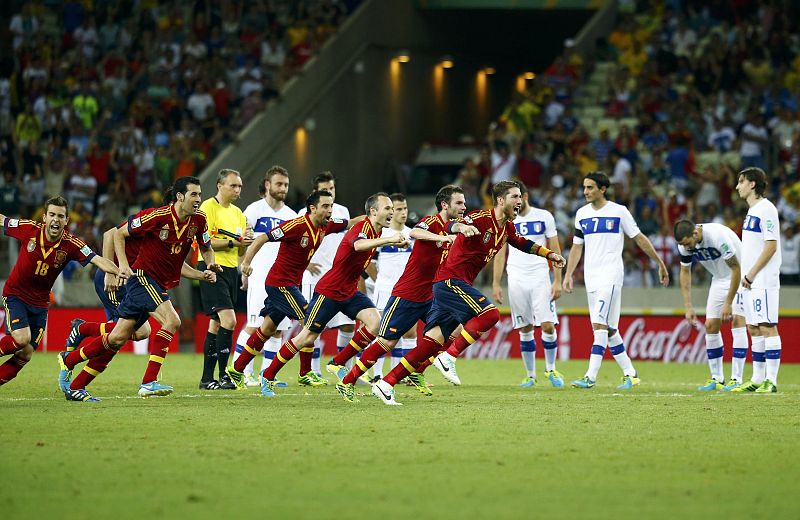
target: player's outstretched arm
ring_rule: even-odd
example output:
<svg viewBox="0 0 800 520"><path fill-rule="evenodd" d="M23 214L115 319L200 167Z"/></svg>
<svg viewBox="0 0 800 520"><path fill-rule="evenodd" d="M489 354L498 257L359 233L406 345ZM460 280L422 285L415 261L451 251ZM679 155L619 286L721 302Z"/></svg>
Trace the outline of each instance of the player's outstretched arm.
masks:
<svg viewBox="0 0 800 520"><path fill-rule="evenodd" d="M693 307L691 296L692 278L691 267L681 265L679 275L679 282L681 293L683 297L685 310L685 317L688 322L693 325L697 325L697 320L696 313Z"/></svg>
<svg viewBox="0 0 800 520"><path fill-rule="evenodd" d="M195 269L185 262L181 265L181 276L188 279L195 280L206 281L212 283L216 283L216 273L208 269L204 271L200 271Z"/></svg>
<svg viewBox="0 0 800 520"><path fill-rule="evenodd" d="M200 245L200 251L207 268L206 270L218 273L222 272L222 267L215 262L215 258L214 251L213 247L205 247L202 245Z"/></svg>
<svg viewBox="0 0 800 520"><path fill-rule="evenodd" d="M669 274L666 266L663 261L657 253L649 239L642 232L632 238L638 246L648 257L654 261L656 261L659 267L659 274L660 282L663 286L667 286L669 283Z"/></svg>
<svg viewBox="0 0 800 520"><path fill-rule="evenodd" d="M102 246L102 256L108 260L113 261L114 249L114 237L118 228L113 227L104 232ZM114 291L120 286L123 281L123 279L116 276L109 272L105 272L104 281L104 290L107 292Z"/></svg>
<svg viewBox="0 0 800 520"><path fill-rule="evenodd" d="M119 276L125 280L133 274L129 265L125 250L125 241L130 235L128 226L124 226L115 232L113 237L114 251L116 255L119 268Z"/></svg>
<svg viewBox="0 0 800 520"><path fill-rule="evenodd" d="M574 287L573 275L575 270L580 262L583 248L583 244L577 244L573 242L568 258L565 276L564 274L563 288L566 292L571 293Z"/></svg>
<svg viewBox="0 0 800 520"><path fill-rule="evenodd" d="M240 270L243 275L248 276L252 273L253 270L251 266L252 261L257 253L258 253L265 243L269 241L269 233L265 233L258 236L248 248L241 262Z"/></svg>
<svg viewBox="0 0 800 520"><path fill-rule="evenodd" d="M459 233L463 235L468 238L479 234L479 229L475 226L466 224L459 222L450 223L449 230L452 233Z"/></svg>
<svg viewBox="0 0 800 520"><path fill-rule="evenodd" d="M756 261L749 271L742 277L741 285L746 288L750 288L756 276L770 260L777 250L777 240L768 240L764 242L764 248Z"/></svg>
<svg viewBox="0 0 800 520"><path fill-rule="evenodd" d="M103 257L98 255L94 255L90 261L93 264L106 273L116 276L122 277L123 275L118 267L114 262Z"/></svg>
<svg viewBox="0 0 800 520"><path fill-rule="evenodd" d="M353 245L354 251L361 252L387 245L395 245L399 247L408 247L409 242L402 233L397 233L397 234L374 239L361 239L356 241Z"/></svg>
<svg viewBox="0 0 800 520"><path fill-rule="evenodd" d="M438 242L439 243L452 243L455 237L452 235L439 235L423 229L419 228L413 228L410 233L410 237L415 240Z"/></svg>
<svg viewBox="0 0 800 520"><path fill-rule="evenodd" d="M506 257L507 255L508 245L504 244L502 248L498 251L493 260L493 273L492 282L493 298L495 303L502 304L503 302L503 293L501 284L502 280L502 275L505 268Z"/></svg>
<svg viewBox="0 0 800 520"><path fill-rule="evenodd" d="M364 214L357 216L348 220L347 223L346 230L348 230L358 223L364 220L367 216Z"/></svg>
<svg viewBox="0 0 800 520"><path fill-rule="evenodd" d="M551 295L553 300L556 300L560 298L562 289L562 272L561 268L553 269L554 278L551 290ZM559 255L562 253L558 236L557 235L547 239L548 248Z"/></svg>

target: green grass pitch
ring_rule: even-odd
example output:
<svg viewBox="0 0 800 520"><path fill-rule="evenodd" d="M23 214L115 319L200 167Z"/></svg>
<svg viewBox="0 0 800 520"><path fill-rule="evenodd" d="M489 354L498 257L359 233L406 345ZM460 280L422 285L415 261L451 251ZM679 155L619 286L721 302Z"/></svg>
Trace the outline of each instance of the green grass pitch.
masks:
<svg viewBox="0 0 800 520"><path fill-rule="evenodd" d="M521 361L461 360L458 367L464 386L450 387L434 369L427 375L435 396L426 398L411 388L397 387L401 407L384 406L360 385L361 403L348 405L332 388L307 389L296 386L296 361L280 374L291 384L274 399L261 398L255 388L246 392L198 391L201 357L192 354L169 356L161 380L176 387L174 396L144 400L134 396L147 358L122 354L90 388L104 402L91 404L66 402L57 390L55 353L38 354L16 380L0 389L0 518L8 519L303 518L468 518L497 520L531 518L797 518L800 502L796 488L800 458L800 366L783 365L777 395L700 393L694 389L707 378L707 366L637 362L643 386L624 393L615 389L620 373L614 361L605 360L597 387L591 390L553 389L546 383L527 391L516 387L524 375ZM569 380L582 376L587 363L575 361L558 366Z"/></svg>

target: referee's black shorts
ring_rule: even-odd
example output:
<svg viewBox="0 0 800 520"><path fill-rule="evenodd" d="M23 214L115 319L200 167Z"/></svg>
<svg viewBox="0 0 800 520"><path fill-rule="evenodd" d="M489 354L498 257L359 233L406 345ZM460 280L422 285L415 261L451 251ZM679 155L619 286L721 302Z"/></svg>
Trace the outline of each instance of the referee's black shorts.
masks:
<svg viewBox="0 0 800 520"><path fill-rule="evenodd" d="M237 301L240 283L240 279L238 268L222 266L222 273L217 273L216 283L211 283L203 281L200 282L200 289L201 303L205 314L213 318L218 319L218 311L226 309L234 309ZM201 271L206 269L204 262L199 262L197 268Z"/></svg>

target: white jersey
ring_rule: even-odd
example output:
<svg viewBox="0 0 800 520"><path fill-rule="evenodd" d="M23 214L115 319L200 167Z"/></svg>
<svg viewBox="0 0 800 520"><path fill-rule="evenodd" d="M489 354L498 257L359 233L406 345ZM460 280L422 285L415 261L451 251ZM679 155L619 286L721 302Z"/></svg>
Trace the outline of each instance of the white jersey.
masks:
<svg viewBox="0 0 800 520"><path fill-rule="evenodd" d="M742 242L734 231L723 225L712 223L705 223L698 226L702 228L702 241L698 242L693 250L680 245L677 246L681 265L689 268L694 260L698 262L712 275L712 286L723 286L726 290L730 285L731 270L726 262L734 256L741 265Z"/></svg>
<svg viewBox="0 0 800 520"><path fill-rule="evenodd" d="M331 269L336 252L344 236L344 233L332 233L325 236L321 244L309 262L315 263L320 265L320 274L314 275L307 270L303 274L303 284L316 284L321 277ZM346 221L350 219L350 214L348 208L334 202L331 219L341 219ZM298 214L302 215L306 213L306 209L302 209Z"/></svg>
<svg viewBox="0 0 800 520"><path fill-rule="evenodd" d="M297 212L285 205L277 211L273 210L263 198L248 205L244 212L247 224L253 227L255 238L287 221L297 217ZM251 261L253 272L248 281L248 286L257 285L263 285L269 270L275 263L280 245L278 242L266 242Z"/></svg>
<svg viewBox="0 0 800 520"><path fill-rule="evenodd" d="M410 257L413 244L411 244L407 247L401 248L395 245L386 245L377 249L377 277L375 281L375 292L385 292L390 293L402 274ZM398 231L388 228L382 228L381 238L396 235ZM404 226L400 232L410 241L410 236L411 228Z"/></svg>
<svg viewBox="0 0 800 520"><path fill-rule="evenodd" d="M595 291L602 287L611 285L622 286L624 277L624 267L622 256L624 241L624 234L632 238L641 233L628 208L608 200L603 207L596 211L590 203L577 210L575 218L575 235L572 243L579 245L585 242L584 275L586 291Z"/></svg>
<svg viewBox="0 0 800 520"><path fill-rule="evenodd" d="M777 248L774 254L752 282L751 287L755 289L772 289L780 287L779 274L782 260L781 253L781 242L778 212L773 203L766 199L762 199L749 209L742 228L742 276L746 275L756 262L763 250L766 241L777 241Z"/></svg>
<svg viewBox="0 0 800 520"><path fill-rule="evenodd" d="M521 236L533 241L541 246L547 246L547 239L557 236L557 232L553 215L544 209L529 207L527 214L519 214L513 222L517 232ZM510 277L522 278L528 276L532 276L541 271L549 271L548 259L537 255L527 254L513 247L508 247L507 272Z"/></svg>

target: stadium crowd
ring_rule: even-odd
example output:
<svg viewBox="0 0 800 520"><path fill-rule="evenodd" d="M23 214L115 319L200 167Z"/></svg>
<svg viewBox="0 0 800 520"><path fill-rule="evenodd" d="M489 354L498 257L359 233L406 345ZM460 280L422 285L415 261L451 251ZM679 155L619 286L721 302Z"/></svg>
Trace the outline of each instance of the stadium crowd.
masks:
<svg viewBox="0 0 800 520"><path fill-rule="evenodd" d="M0 64L0 214L39 218L44 199L63 192L71 204L70 230L82 237L97 251L103 231L137 209L162 205L163 190L180 177L194 175L278 94L283 84L300 70L358 1L316 0L289 2L200 0L186 3L149 0L114 2L16 2L11 11L5 48Z"/></svg>
<svg viewBox="0 0 800 520"><path fill-rule="evenodd" d="M492 128L478 161L467 160L458 180L476 201L491 183L516 176L531 188L535 202L555 215L562 244L570 244L575 210L585 203L581 190L581 178L590 171L603 170L611 176L614 200L628 206L672 271L673 284L677 279L678 261L672 227L679 218L722 223L740 233L746 205L735 193L736 173L745 166L762 166L771 176L767 197L776 201L783 225L783 282L800 284L800 237L797 226L800 203L800 120L800 44L796 3L789 2L650 2L635 10L631 2L623 2L620 20L609 36L598 41L593 56L580 57L569 40L561 56L514 97ZM656 266L630 245L626 252L626 287L657 285ZM598 93L593 90L589 78L594 70L603 67L608 71ZM593 107L600 117L586 117Z"/></svg>

